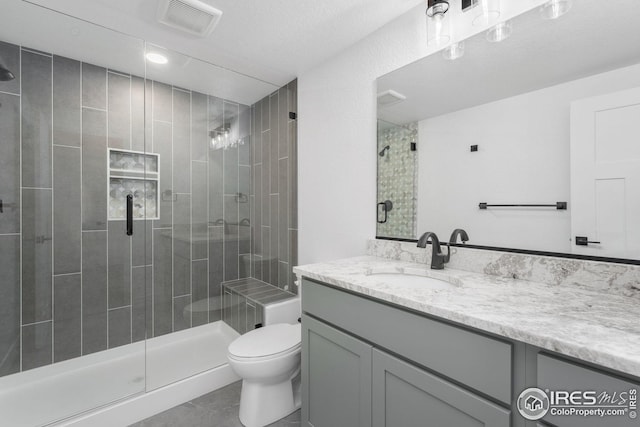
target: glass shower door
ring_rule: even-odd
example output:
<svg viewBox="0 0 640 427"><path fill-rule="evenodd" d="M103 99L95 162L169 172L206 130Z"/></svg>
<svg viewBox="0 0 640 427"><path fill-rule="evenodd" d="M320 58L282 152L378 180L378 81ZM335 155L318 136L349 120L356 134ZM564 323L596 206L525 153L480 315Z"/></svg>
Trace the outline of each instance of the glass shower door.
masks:
<svg viewBox="0 0 640 427"><path fill-rule="evenodd" d="M152 180L147 180L153 160L145 156L144 80L145 76L144 41L21 1L6 2L0 15L0 66L7 71L0 77L0 425L23 426L44 425L145 391L145 347L147 314L146 299L149 257L145 224L147 195L153 191ZM133 233L127 234L127 195L132 194Z"/></svg>

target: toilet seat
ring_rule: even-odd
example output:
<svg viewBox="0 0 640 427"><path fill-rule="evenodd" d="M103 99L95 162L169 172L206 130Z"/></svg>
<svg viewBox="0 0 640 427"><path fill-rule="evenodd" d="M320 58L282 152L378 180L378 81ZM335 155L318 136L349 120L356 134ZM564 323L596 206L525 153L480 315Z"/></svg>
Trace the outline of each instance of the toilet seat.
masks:
<svg viewBox="0 0 640 427"><path fill-rule="evenodd" d="M253 330L243 335L230 344L228 350L228 355L234 359L239 360L264 360L281 357L299 351L301 347L301 324L292 324L276 324Z"/></svg>

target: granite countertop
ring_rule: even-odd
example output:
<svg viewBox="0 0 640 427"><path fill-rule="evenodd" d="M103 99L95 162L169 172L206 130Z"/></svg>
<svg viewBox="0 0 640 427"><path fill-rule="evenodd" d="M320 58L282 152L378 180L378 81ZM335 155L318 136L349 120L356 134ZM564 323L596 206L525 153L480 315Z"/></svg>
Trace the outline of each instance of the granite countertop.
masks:
<svg viewBox="0 0 640 427"><path fill-rule="evenodd" d="M374 298L549 350L636 376L640 377L640 306L637 299L573 286L547 284L504 278L452 269L432 270L425 264L417 264L371 256L363 256L322 263L294 267L294 273ZM429 289L387 284L373 273L402 272L443 279L455 285L450 289Z"/></svg>

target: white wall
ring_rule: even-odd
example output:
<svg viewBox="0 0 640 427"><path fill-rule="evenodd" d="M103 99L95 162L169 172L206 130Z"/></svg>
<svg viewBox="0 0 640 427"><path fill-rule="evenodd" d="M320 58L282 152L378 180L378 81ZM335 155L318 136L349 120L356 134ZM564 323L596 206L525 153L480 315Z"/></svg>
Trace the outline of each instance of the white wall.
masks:
<svg viewBox="0 0 640 427"><path fill-rule="evenodd" d="M425 120L419 123L419 149L418 232L433 231L445 240L454 228L463 228L469 232L472 244L563 252L572 252L570 211L558 211L551 209L500 209L478 210L478 202L499 204L522 203L554 203L558 201L570 201L569 162L570 120L570 105L572 101L640 86L640 65L636 65ZM472 144L479 144L479 151L473 154L469 149Z"/></svg>
<svg viewBox="0 0 640 427"><path fill-rule="evenodd" d="M376 78L421 58L433 51L426 47L425 2L419 1L413 10L388 24L320 66L301 74L298 80L299 194L299 260L302 264L365 254L366 239L375 237L376 171ZM504 17L510 18L541 3L541 0L504 1ZM481 29L464 26L459 33L463 39Z"/></svg>

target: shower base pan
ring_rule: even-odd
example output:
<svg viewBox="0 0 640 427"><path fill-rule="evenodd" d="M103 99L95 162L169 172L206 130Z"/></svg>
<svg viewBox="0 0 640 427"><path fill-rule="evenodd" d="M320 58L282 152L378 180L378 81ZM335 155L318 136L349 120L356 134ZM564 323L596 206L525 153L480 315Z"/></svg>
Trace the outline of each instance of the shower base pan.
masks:
<svg viewBox="0 0 640 427"><path fill-rule="evenodd" d="M12 375L0 378L0 424L15 427L57 426L92 427L128 425L239 380L228 365L226 357L228 344L240 335L222 321L162 336Z"/></svg>

